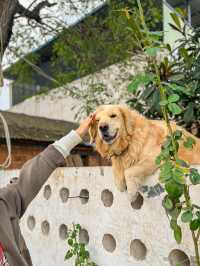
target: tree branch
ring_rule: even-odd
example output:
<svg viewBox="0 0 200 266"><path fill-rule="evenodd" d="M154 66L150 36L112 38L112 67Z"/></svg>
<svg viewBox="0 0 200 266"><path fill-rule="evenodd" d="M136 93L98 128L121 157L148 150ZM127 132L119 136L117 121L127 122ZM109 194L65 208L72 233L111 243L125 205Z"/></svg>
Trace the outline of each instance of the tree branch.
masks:
<svg viewBox="0 0 200 266"><path fill-rule="evenodd" d="M9 42L12 34L13 23L14 19L15 10L17 2L17 0L9 0L5 1L0 1L0 28L1 34L0 38L1 46L1 60L2 58L4 53L6 48L7 48Z"/></svg>
<svg viewBox="0 0 200 266"><path fill-rule="evenodd" d="M42 19L40 15L41 10L46 7L51 7L56 5L56 3L52 3L52 4L47 1L49 0L45 0L36 5L33 9L33 10L26 9L25 7L18 2L16 12L17 13L22 17L26 17L26 18L34 20L41 24L42 24Z"/></svg>

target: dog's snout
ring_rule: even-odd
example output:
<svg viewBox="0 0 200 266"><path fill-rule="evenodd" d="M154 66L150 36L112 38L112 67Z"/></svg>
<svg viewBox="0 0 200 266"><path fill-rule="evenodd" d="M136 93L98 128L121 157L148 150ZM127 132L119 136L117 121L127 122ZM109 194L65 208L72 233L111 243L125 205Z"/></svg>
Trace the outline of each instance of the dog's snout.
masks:
<svg viewBox="0 0 200 266"><path fill-rule="evenodd" d="M106 132L107 132L109 127L108 124L104 123L102 124L101 124L99 128L100 128L101 132L105 133Z"/></svg>

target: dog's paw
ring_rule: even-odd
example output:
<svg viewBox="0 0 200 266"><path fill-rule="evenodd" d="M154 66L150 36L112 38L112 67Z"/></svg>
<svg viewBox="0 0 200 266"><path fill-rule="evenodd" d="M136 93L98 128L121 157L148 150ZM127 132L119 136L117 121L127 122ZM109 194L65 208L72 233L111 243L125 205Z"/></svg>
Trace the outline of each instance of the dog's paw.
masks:
<svg viewBox="0 0 200 266"><path fill-rule="evenodd" d="M139 193L138 194L139 189L139 185L136 183L132 181L133 182L127 182L127 187L128 197L130 201L130 202L134 202L137 198Z"/></svg>
<svg viewBox="0 0 200 266"><path fill-rule="evenodd" d="M130 193L128 193L128 198L131 203L136 201L138 197L139 193L139 192L134 193L136 194Z"/></svg>
<svg viewBox="0 0 200 266"><path fill-rule="evenodd" d="M120 192L123 192L127 190L127 187L125 181L123 182L124 181L120 182L116 182L115 180L115 184L117 188Z"/></svg>

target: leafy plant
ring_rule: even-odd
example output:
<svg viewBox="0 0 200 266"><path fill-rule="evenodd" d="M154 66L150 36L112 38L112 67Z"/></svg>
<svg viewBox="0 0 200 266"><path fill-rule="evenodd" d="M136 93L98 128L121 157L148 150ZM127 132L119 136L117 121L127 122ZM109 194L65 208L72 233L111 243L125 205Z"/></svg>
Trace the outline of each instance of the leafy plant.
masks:
<svg viewBox="0 0 200 266"><path fill-rule="evenodd" d="M81 228L80 224L73 224L73 228L71 230L70 229L67 237L67 241L69 248L65 256L65 260L68 260L72 258L73 257L75 257L75 266L98 266L98 265L90 260L90 254L88 250L86 250L85 244L80 242L79 240L79 236L81 229Z"/></svg>
<svg viewBox="0 0 200 266"><path fill-rule="evenodd" d="M163 117L167 126L169 134L162 146L160 154L156 159L156 163L160 168L160 181L165 188L166 195L163 201L163 205L170 220L170 226L174 234L174 237L179 245L182 240L182 235L181 222L188 225L193 239L196 260L195 262L197 266L200 266L199 248L198 243L200 235L200 206L194 204L190 194L190 188L200 183L200 175L198 171L190 166L187 162L179 158L179 147L181 142L187 149L192 149L195 144L195 139L185 136L183 132L179 130L174 131L170 118L182 114L185 107L180 105L180 94L191 95L192 86L199 87L199 80L189 77L187 82L183 83L186 73L181 72L187 68L188 73L196 73L195 67L191 60L196 52L196 48L190 50L182 45L178 46L176 53L178 50L178 56L174 56L174 53L169 45L165 45L155 39L149 31L145 21L143 11L140 0L137 0L141 23L142 25L141 31L145 33L145 46L141 46L141 50L145 55L148 63L144 74L137 75L133 80L128 89L134 92L138 90L141 85L151 89L151 91L157 95L159 104L160 113ZM182 33L187 39L186 27L177 14L171 14L174 23L172 27ZM164 54L163 58L159 55ZM140 43L144 44L144 40ZM166 56L166 52L170 55ZM199 54L195 56L199 57Z"/></svg>
<svg viewBox="0 0 200 266"><path fill-rule="evenodd" d="M128 0L124 1L120 0L113 0L111 1L107 1L106 5L93 15L89 16L82 22L72 27L65 29L58 37L53 45L53 54L52 61L54 76L62 84L95 72L112 64L125 60L130 57L130 52L134 53L138 50L137 43L134 38L135 34L131 30L133 26L127 18L122 15L121 10L127 7L127 13L128 11L128 7L133 5L136 6L136 0ZM147 22L150 28L161 27L162 16L161 9L161 5L155 5L155 0L145 0L144 3L145 11L149 19ZM137 18L137 14L130 13L129 16L135 16L135 21ZM63 67L67 70L68 71L63 71Z"/></svg>
<svg viewBox="0 0 200 266"><path fill-rule="evenodd" d="M199 101L200 92L200 27L192 28L182 22L180 15L175 14L171 14L174 23L170 24L173 29L179 32L181 38L177 42L177 46L174 50L167 44L164 48L166 56L158 64L158 69L161 81L163 82L167 82L167 86L166 95L176 94L179 96L178 103L183 112L177 111L181 113L177 116L170 112L170 117L176 120L178 124L183 126L194 134L200 137L200 126L199 122L200 116L200 99ZM154 83L150 82L145 84L145 88L141 88L138 92L133 94L133 97L129 99L128 103L134 108L145 114L147 117L154 118L162 118L162 113L161 106L157 104L160 100L160 95L155 88ZM157 53L159 44L154 42L155 47L149 47L145 50L149 55L153 56L152 52ZM176 108L172 103L171 108ZM184 14L180 13L182 17Z"/></svg>

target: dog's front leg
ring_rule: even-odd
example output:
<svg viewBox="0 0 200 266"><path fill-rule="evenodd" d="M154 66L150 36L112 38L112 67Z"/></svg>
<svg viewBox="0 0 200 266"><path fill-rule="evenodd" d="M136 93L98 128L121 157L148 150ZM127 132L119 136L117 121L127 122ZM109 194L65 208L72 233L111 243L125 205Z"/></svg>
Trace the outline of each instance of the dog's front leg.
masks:
<svg viewBox="0 0 200 266"><path fill-rule="evenodd" d="M157 167L154 162L155 161L148 160L144 160L141 162L139 162L133 166L125 170L125 177L127 188L128 196L130 201L132 202L136 200L138 193L138 191L144 180L144 178L149 176L150 175L151 175L156 171Z"/></svg>
<svg viewBox="0 0 200 266"><path fill-rule="evenodd" d="M114 174L114 182L117 188L120 192L122 192L126 191L127 188L124 176L122 174L121 176L117 175Z"/></svg>
<svg viewBox="0 0 200 266"><path fill-rule="evenodd" d="M120 160L112 159L112 166L114 177L114 182L116 186L119 191L123 192L127 189L124 173L124 169L122 164Z"/></svg>

